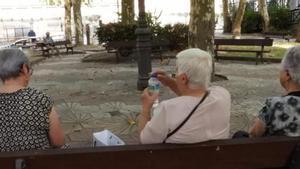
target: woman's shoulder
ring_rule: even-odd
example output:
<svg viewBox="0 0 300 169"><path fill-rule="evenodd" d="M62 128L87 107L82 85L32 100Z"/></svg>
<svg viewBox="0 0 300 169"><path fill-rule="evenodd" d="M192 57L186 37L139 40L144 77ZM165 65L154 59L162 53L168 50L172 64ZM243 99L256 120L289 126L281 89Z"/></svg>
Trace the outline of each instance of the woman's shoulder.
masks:
<svg viewBox="0 0 300 169"><path fill-rule="evenodd" d="M211 92L225 94L230 95L229 91L223 87L219 86L212 86L207 89Z"/></svg>
<svg viewBox="0 0 300 169"><path fill-rule="evenodd" d="M29 87L25 89L24 92L24 93L35 96L38 98L44 98L51 99L51 97L49 95L42 91L31 87Z"/></svg>
<svg viewBox="0 0 300 169"><path fill-rule="evenodd" d="M166 107L175 107L187 104L192 104L190 103L198 102L198 98L197 97L187 96L179 96L174 98L166 100L165 100L160 103L161 104Z"/></svg>
<svg viewBox="0 0 300 169"><path fill-rule="evenodd" d="M296 107L294 106L300 105L300 97L296 96L289 95L285 96L280 96L268 97L266 100L267 107L268 106L278 106L278 104L285 104Z"/></svg>

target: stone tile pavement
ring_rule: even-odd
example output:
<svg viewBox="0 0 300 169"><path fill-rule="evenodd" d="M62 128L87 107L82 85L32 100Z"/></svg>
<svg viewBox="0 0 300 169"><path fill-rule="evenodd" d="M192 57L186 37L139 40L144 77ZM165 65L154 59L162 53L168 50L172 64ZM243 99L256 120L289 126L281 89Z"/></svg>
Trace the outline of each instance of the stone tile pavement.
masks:
<svg viewBox="0 0 300 169"><path fill-rule="evenodd" d="M137 74L137 67L136 63L129 59L125 60L118 64L115 63L115 57L107 56L102 55L93 62L80 62L86 56L83 54L75 54L73 55L65 55L59 58L55 57L48 58L34 66L35 71L32 79L31 86L42 90L52 96L55 106L61 117L62 124L66 137L66 142L72 147L84 147L92 145L92 133L98 131L105 129L109 129L124 140L128 144L137 144L138 142L136 121L137 115L140 110L140 96L141 92L136 90ZM216 73L227 76L229 80L225 81L217 81L212 84L225 87L231 92L232 96L231 132L233 132L239 129L248 129L252 120L261 107L266 97L281 94L281 88L277 80L278 64L265 64L259 65L240 63L235 63L222 61L216 64ZM172 58L169 64L161 64L159 60L153 60L153 68L162 68L171 73L175 71L175 62ZM174 96L172 92L163 87L160 100L167 99Z"/></svg>

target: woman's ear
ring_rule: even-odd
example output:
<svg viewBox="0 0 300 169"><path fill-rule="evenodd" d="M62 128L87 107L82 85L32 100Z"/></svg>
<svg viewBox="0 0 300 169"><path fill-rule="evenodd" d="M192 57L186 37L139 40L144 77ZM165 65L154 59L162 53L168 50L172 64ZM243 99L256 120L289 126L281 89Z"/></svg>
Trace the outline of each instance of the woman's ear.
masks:
<svg viewBox="0 0 300 169"><path fill-rule="evenodd" d="M285 70L285 72L286 80L289 81L291 80L291 76L288 70Z"/></svg>
<svg viewBox="0 0 300 169"><path fill-rule="evenodd" d="M184 73L183 72L181 79L182 77L182 82L186 85L187 85L189 80L188 79L187 75Z"/></svg>
<svg viewBox="0 0 300 169"><path fill-rule="evenodd" d="M21 72L26 75L29 74L29 70L28 65L24 64L23 64L21 68Z"/></svg>

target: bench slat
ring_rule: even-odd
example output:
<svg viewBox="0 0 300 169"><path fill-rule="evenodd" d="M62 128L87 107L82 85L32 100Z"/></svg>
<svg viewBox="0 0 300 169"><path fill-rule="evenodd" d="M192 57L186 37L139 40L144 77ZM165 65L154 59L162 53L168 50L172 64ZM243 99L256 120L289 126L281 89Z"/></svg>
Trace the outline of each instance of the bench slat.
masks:
<svg viewBox="0 0 300 169"><path fill-rule="evenodd" d="M250 169L269 168L282 167L286 166L294 149L300 142L300 138L274 137L269 138L245 139L211 141L197 144L181 145L168 144L146 145L136 145L111 147L89 148L61 150L18 152L0 153L0 160L1 168L9 169L13 169L15 159L21 158L25 160L30 169L102 169L153 169L197 169L201 168L206 169Z"/></svg>
<svg viewBox="0 0 300 169"><path fill-rule="evenodd" d="M272 46L273 44L273 39L215 39L214 41L215 45L228 45L245 46L247 45L252 46Z"/></svg>
<svg viewBox="0 0 300 169"><path fill-rule="evenodd" d="M222 51L235 52L258 52L269 53L272 51L270 50L263 50L265 51L257 50L245 50L231 49L218 49L218 51Z"/></svg>

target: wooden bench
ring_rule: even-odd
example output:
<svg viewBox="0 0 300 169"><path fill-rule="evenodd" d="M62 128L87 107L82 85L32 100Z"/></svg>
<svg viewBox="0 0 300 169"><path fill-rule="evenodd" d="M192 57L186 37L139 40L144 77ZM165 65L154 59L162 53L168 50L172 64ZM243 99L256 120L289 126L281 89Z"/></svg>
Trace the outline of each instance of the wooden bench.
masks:
<svg viewBox="0 0 300 169"><path fill-rule="evenodd" d="M63 49L66 48L66 52L68 55L69 49L72 53L73 55L73 46L69 40L60 40L58 41L54 41L53 45L59 49Z"/></svg>
<svg viewBox="0 0 300 169"><path fill-rule="evenodd" d="M106 49L108 53L116 53L116 61L119 62L121 56L122 57L127 57L132 53L136 51L136 47L137 43L135 40L130 40L128 41L111 41L105 44L104 46ZM151 52L152 54L160 56L161 60L162 58L162 54L163 52L168 50L170 45L169 41L165 40L156 40L156 39L151 41Z"/></svg>
<svg viewBox="0 0 300 169"><path fill-rule="evenodd" d="M64 40L60 40L58 41L54 41L54 43L50 45L58 51L60 50L58 49L62 49L66 48L66 49L67 55L70 49L73 55L73 46L70 41ZM43 42L37 42L36 44L36 48L40 50L41 52L42 50L42 55L45 56L49 56L51 48L49 46L49 45L48 45Z"/></svg>
<svg viewBox="0 0 300 169"><path fill-rule="evenodd" d="M50 52L50 48L48 48L46 44L42 42L37 42L35 48L38 50L42 51L42 55L45 56L49 56Z"/></svg>
<svg viewBox="0 0 300 169"><path fill-rule="evenodd" d="M291 38L290 33L291 32L276 32L278 33L274 32L275 33L271 32L265 32L264 35L265 38L280 38L285 40L289 42Z"/></svg>
<svg viewBox="0 0 300 169"><path fill-rule="evenodd" d="M10 152L0 153L0 167L4 169L103 169L193 169L275 169L300 169L300 138L276 137L266 138L248 139L248 138L229 140L221 140L211 141L195 144L167 144L145 145L133 145L90 148L66 149L56 149L40 151Z"/></svg>
<svg viewBox="0 0 300 169"><path fill-rule="evenodd" d="M266 38L264 39L215 39L214 42L215 47L214 51L215 53L215 57L217 60L221 58L221 57L218 52L231 52L252 53L256 53L256 58L255 60L257 65L258 63L259 58L262 63L263 61L263 57L264 53L270 53L271 50L269 49L264 48L267 47L271 47L273 44L273 39ZM257 49L246 49L236 48L232 48L232 46L238 46L253 47L257 47Z"/></svg>

